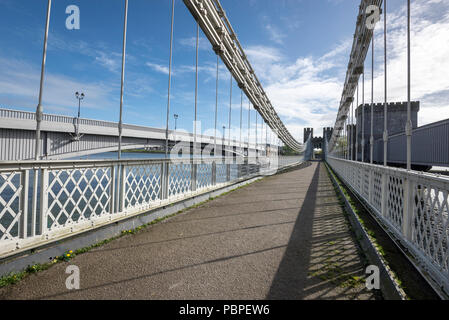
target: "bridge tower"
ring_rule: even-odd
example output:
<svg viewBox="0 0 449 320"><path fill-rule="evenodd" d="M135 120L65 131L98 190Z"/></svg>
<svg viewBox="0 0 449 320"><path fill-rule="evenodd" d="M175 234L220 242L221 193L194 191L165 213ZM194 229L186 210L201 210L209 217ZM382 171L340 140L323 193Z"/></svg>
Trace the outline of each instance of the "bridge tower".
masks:
<svg viewBox="0 0 449 320"><path fill-rule="evenodd" d="M309 138L309 136L313 138L313 128L304 128L304 133L303 140L304 144Z"/></svg>
<svg viewBox="0 0 449 320"><path fill-rule="evenodd" d="M325 140L329 141L331 137L333 132L333 128L329 127L324 127L323 130L323 139L327 139Z"/></svg>

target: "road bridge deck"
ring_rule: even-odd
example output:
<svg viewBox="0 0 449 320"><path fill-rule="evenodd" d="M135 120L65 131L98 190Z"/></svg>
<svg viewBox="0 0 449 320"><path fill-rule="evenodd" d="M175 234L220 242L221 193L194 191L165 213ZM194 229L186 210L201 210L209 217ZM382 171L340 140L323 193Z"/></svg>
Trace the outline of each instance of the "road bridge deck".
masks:
<svg viewBox="0 0 449 320"><path fill-rule="evenodd" d="M373 293L366 290L363 278L364 265L356 244L323 163L313 162L307 167L268 177L243 188L220 197L163 222L147 228L133 235L127 235L76 257L69 262L56 264L47 270L29 276L17 284L0 289L0 298L7 299L266 299L375 299ZM67 275L64 270L70 263L79 267L81 278L79 290L67 290L65 286Z"/></svg>

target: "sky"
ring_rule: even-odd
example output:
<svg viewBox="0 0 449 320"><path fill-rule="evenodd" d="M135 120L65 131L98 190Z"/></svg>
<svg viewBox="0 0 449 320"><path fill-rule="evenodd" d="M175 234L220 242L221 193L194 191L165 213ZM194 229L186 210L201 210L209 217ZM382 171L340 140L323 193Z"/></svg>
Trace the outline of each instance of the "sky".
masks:
<svg viewBox="0 0 449 320"><path fill-rule="evenodd" d="M333 127L341 96L360 2L352 0L221 0L222 5L255 71L274 107L293 136L302 142L304 127L314 127L316 137L322 135L322 127ZM74 91L84 92L85 96L81 106L81 117L118 122L119 114L124 0L56 0L52 5L43 96L44 112L76 116L78 107ZM165 128L167 102L171 0L129 0L123 115L123 123ZM40 72L47 0L0 0L0 107L34 112L38 101ZM412 0L412 100L420 100L419 126L449 117L449 0ZM174 128L174 113L178 114L177 127L192 132L194 113L196 22L181 0L175 0L173 71L171 91L170 129ZM389 0L387 9L388 51L388 101L405 101L407 97L406 50L406 0ZM199 63L198 114L203 134L213 134L215 105L216 57L209 43L200 30ZM384 102L383 19L375 27L374 102ZM220 134L229 121L230 74L220 61L219 65L218 118L217 126ZM233 80L231 119L233 136L239 137L241 103L243 99L243 138L247 136L249 103ZM80 30L66 29L66 8L70 5L77 5L80 10ZM371 97L371 58L369 54L366 63L365 97ZM251 133L255 125L255 111L250 108Z"/></svg>

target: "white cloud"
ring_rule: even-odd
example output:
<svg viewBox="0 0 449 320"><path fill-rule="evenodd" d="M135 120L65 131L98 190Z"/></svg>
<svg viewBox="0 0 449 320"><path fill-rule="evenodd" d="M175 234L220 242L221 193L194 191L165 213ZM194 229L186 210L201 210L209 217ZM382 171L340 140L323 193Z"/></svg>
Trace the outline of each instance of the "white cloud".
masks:
<svg viewBox="0 0 449 320"><path fill-rule="evenodd" d="M283 40L286 36L283 32L276 27L270 24L265 25L265 29L268 33L270 40L278 44L283 44L284 41Z"/></svg>
<svg viewBox="0 0 449 320"><path fill-rule="evenodd" d="M279 50L277 48L262 46L251 46L247 48L246 47L245 52L247 56L251 58L251 63L259 64L279 62L283 57Z"/></svg>
<svg viewBox="0 0 449 320"><path fill-rule="evenodd" d="M336 109L344 80L332 75L331 69L335 68L335 57L342 54L349 45L345 42L327 54L320 57L300 57L290 64L277 48L259 46L255 47L249 47L246 51L249 58L270 99L276 110L284 119L287 127L296 138L302 137L302 129L306 126L311 126L316 130L324 125L329 127L333 120Z"/></svg>
<svg viewBox="0 0 449 320"><path fill-rule="evenodd" d="M311 56L299 57L294 61L289 61L278 48L259 46L249 47L245 50L275 109L285 121L287 127L295 137L302 136L303 127L313 127L317 135L321 135L323 126L333 126L341 97L352 41L352 36L345 41L336 45L333 49L320 57ZM439 0L415 0L412 5L412 100L421 100L421 109L419 116L419 125L439 120L449 118L449 78L446 74L449 70L449 3ZM388 101L403 101L407 100L406 55L406 7L404 6L396 11L388 13ZM375 88L374 92L375 102L382 102L384 97L383 86L383 20L376 26L375 51ZM370 64L371 58L369 53L366 62L365 97L370 97Z"/></svg>
<svg viewBox="0 0 449 320"><path fill-rule="evenodd" d="M121 67L121 56L108 54L104 52L97 52L98 55L95 58L95 62L99 63L102 66L112 72L118 72Z"/></svg>
<svg viewBox="0 0 449 320"><path fill-rule="evenodd" d="M196 47L196 36L193 37L185 38L180 39L179 42L181 45L187 47L191 49L195 49ZM200 36L199 39L198 44L199 42L199 50L203 50L207 51L211 50L211 45L209 41L204 37Z"/></svg>
<svg viewBox="0 0 449 320"><path fill-rule="evenodd" d="M169 72L169 68L165 66L153 63L147 62L146 61L145 65L156 71L160 73L167 74L168 76Z"/></svg>
<svg viewBox="0 0 449 320"><path fill-rule="evenodd" d="M83 102L83 108L94 109L105 109L111 106L110 94L115 90L114 86L104 84L100 82L80 82L63 75L52 73L46 73L43 95L44 112L55 112L69 115L74 114L76 107L74 92L81 91L85 93L86 98ZM12 58L8 58L0 57L0 63L3 67L0 70L0 103L1 107L23 108L28 108L33 111L37 104L40 79L40 70L26 62Z"/></svg>
<svg viewBox="0 0 449 320"><path fill-rule="evenodd" d="M61 37L58 33L54 32L49 38L48 42L48 46L49 50L61 50L61 51L77 53L90 58L96 63L103 67L109 71L115 73L119 73L121 70L121 65L122 53L113 51L104 45L100 44L90 44L85 41L78 41L70 42ZM127 60L132 59L132 56L128 53L126 57Z"/></svg>
<svg viewBox="0 0 449 320"><path fill-rule="evenodd" d="M449 117L449 79L447 75L449 68L449 3L442 1L434 1L415 0L411 8L412 17L411 34L411 100L420 100L420 111L418 115L419 126ZM407 72L406 14L404 6L398 11L387 16L388 40L387 44L388 54L387 74L388 88L388 100L395 101L407 101ZM374 96L376 101L383 101L384 94L383 21L376 32L375 43L375 55L376 59L374 77ZM371 94L371 84L370 75L366 85L368 98Z"/></svg>

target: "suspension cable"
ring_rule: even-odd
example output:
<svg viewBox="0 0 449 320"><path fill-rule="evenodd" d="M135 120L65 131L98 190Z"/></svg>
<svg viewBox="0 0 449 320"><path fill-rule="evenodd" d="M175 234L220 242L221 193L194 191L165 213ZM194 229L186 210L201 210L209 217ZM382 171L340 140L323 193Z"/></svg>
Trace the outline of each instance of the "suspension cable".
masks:
<svg viewBox="0 0 449 320"><path fill-rule="evenodd" d="M118 128L119 132L119 138L118 159L122 158L121 157L122 137L122 117L123 107L124 85L125 64L126 52L126 44L127 26L128 4L128 0L125 0L125 7L124 26L123 37L122 58L121 81L120 105L120 111Z"/></svg>
<svg viewBox="0 0 449 320"><path fill-rule="evenodd" d="M35 160L39 160L40 154L40 150L41 142L40 144L41 128L41 124L43 111L42 102L43 93L43 89L45 70L46 56L47 52L48 36L50 19L51 7L51 0L48 0L47 8L46 23L45 27L44 40L42 60L40 80L40 84L38 105L36 111L36 130L35 153ZM36 172L35 175L36 178Z"/></svg>
<svg viewBox="0 0 449 320"><path fill-rule="evenodd" d="M239 143L240 149L242 146L242 129L243 113L243 92L241 89L241 100L240 117L240 134Z"/></svg>
<svg viewBox="0 0 449 320"><path fill-rule="evenodd" d="M217 58L216 77L216 96L215 115L215 119L214 130L215 134L214 139L214 156L216 155L217 149L217 120L218 102L218 87L219 69L219 57L217 53Z"/></svg>
<svg viewBox="0 0 449 320"><path fill-rule="evenodd" d="M194 153L195 153L197 141L197 112L198 92L198 61L199 36L199 24L197 21L196 44L196 55L195 84L195 93L194 114Z"/></svg>
<svg viewBox="0 0 449 320"><path fill-rule="evenodd" d="M256 156L258 153L258 136L257 132L258 126L258 120L257 122L258 114L256 109L255 112L255 140Z"/></svg>
<svg viewBox="0 0 449 320"><path fill-rule="evenodd" d="M374 30L373 28L372 44L372 48L371 75L371 114L370 133L370 163L373 164L374 140L374 88Z"/></svg>
<svg viewBox="0 0 449 320"><path fill-rule="evenodd" d="M362 135L361 144L362 152L362 162L365 162L364 152L365 150L365 134L364 115L364 111L365 107L364 98L364 72L363 70L362 77Z"/></svg>
<svg viewBox="0 0 449 320"><path fill-rule="evenodd" d="M356 113L356 137L355 154L355 161L358 161L358 127L359 121L357 118L358 114L359 102L359 78L357 81L357 85L356 92L357 90L356 105L355 111Z"/></svg>
<svg viewBox="0 0 449 320"><path fill-rule="evenodd" d="M232 80L233 78L231 73L230 82L230 99L229 112L229 116L228 133L228 146L230 146L231 128L231 118L232 100Z"/></svg>
<svg viewBox="0 0 449 320"><path fill-rule="evenodd" d="M411 170L411 142L412 134L411 111L411 68L410 45L410 0L408 0L407 3L407 100L408 98L407 105L407 122L406 126L407 146L407 170Z"/></svg>
<svg viewBox="0 0 449 320"><path fill-rule="evenodd" d="M247 152L249 157L250 141L251 132L250 127L251 127L250 120L251 116L250 118L251 111L250 113L251 109L251 102L248 98L248 148Z"/></svg>
<svg viewBox="0 0 449 320"><path fill-rule="evenodd" d="M354 121L354 100L351 104L351 118L350 137L350 160L353 161L354 159Z"/></svg>
<svg viewBox="0 0 449 320"><path fill-rule="evenodd" d="M384 131L383 135L384 147L384 166L387 166L388 138L388 123L387 118L388 114L387 105L387 53L387 0L384 0Z"/></svg>
<svg viewBox="0 0 449 320"><path fill-rule="evenodd" d="M172 0L172 9L171 22L170 43L169 62L168 93L167 111L166 118L166 132L165 137L166 135L165 148L165 158L168 158L168 139L169 125L170 103L170 95L171 83L172 65L172 61L173 51L172 53L173 45L173 38L174 20L175 0Z"/></svg>

